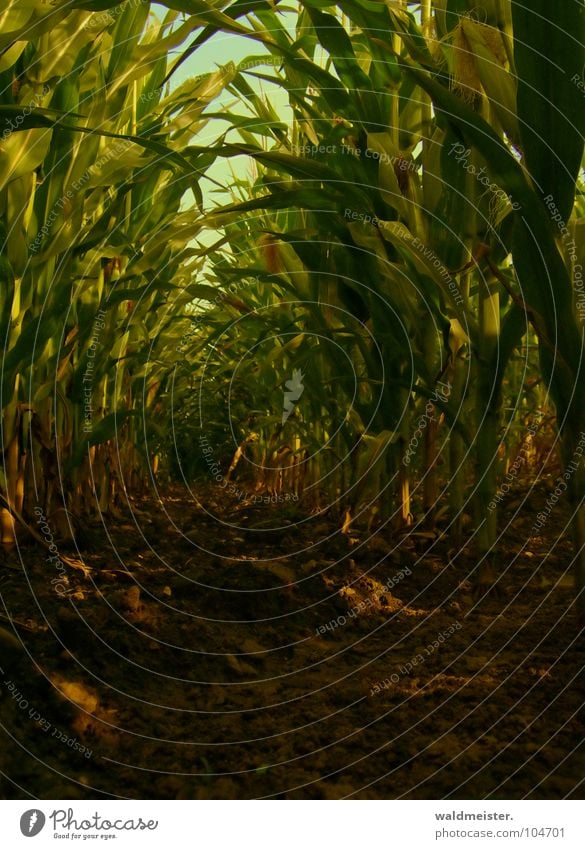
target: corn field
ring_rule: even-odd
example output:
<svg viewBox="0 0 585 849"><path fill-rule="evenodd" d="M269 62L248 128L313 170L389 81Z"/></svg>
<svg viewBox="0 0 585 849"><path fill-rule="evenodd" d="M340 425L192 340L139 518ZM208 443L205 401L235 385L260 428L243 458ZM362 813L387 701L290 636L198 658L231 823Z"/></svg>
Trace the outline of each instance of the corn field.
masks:
<svg viewBox="0 0 585 849"><path fill-rule="evenodd" d="M186 492L197 514L208 502L235 511L260 531L276 512L288 526L325 524L347 544L413 539L446 546L448 564L469 556L474 599L499 593L503 573L539 544L553 507L534 509L534 492L542 485L569 516L560 534L572 583L570 617L585 624L585 407L584 338L585 188L583 168L585 129L585 14L582 1L522 4L513 0L345 1L334 5L314 0L285 5L277 0L167 0L159 6L143 0L7 0L0 14L0 267L1 404L0 535L6 561L31 547L57 557L71 572L89 569L85 554L97 527L114 528L151 499L165 503L165 492ZM534 512L512 555L502 540L525 511Z"/></svg>

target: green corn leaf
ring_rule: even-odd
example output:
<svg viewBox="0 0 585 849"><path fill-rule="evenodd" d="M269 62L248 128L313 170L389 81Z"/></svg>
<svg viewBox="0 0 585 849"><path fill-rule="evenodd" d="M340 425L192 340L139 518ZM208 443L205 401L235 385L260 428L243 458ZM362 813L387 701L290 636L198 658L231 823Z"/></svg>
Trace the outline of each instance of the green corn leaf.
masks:
<svg viewBox="0 0 585 849"><path fill-rule="evenodd" d="M327 51L341 80L349 90L370 90L370 79L364 72L357 61L349 35L338 20L333 16L309 7L307 10L321 44Z"/></svg>
<svg viewBox="0 0 585 849"><path fill-rule="evenodd" d="M26 116L23 123L13 132L17 133L35 128L45 128L52 129L56 127L67 131L98 136L120 140L130 141L159 156L183 170L193 173L193 165L179 153L166 145L153 139L146 137L112 132L66 123L71 118L70 114L64 113L58 113L54 110L38 109ZM22 110L17 107L5 105L0 105L0 121L5 122L4 127L10 129L9 121L22 113ZM199 152L203 152L205 148L199 148Z"/></svg>
<svg viewBox="0 0 585 849"><path fill-rule="evenodd" d="M567 222L573 206L576 180L583 159L585 126L585 100L582 88L585 57L585 8L583 0L571 0L551 3L546 0L533 0L529 3L513 0L514 53L518 82L517 105L525 164L538 193L543 197L552 196L562 218Z"/></svg>
<svg viewBox="0 0 585 849"><path fill-rule="evenodd" d="M447 269L461 268L464 263L467 249L465 238L476 234L468 232L468 223L473 220L473 205L468 200L466 192L467 182L466 172L453 153L453 148L458 144L459 136L450 127L445 134L441 149L440 164L440 174L442 185L440 201L430 221L430 242Z"/></svg>
<svg viewBox="0 0 585 849"><path fill-rule="evenodd" d="M533 313L534 322L541 336L548 339L550 344L557 344L566 364L580 362L581 344L573 316L571 279L555 242L555 234L545 208L538 200L538 196L528 183L519 164L493 129L458 97L422 71L408 63L408 73L413 74L423 89L428 92L448 123L459 133L464 144L475 146L484 157L495 181L520 206L515 215L515 231L512 249L515 267ZM562 315L564 331L558 335L558 323Z"/></svg>

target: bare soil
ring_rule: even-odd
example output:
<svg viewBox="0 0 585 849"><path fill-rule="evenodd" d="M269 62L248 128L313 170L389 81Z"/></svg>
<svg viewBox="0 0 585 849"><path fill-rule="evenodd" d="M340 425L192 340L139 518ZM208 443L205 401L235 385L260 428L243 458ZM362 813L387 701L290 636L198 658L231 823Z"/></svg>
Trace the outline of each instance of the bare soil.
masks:
<svg viewBox="0 0 585 849"><path fill-rule="evenodd" d="M0 638L0 797L49 799L122 798L204 799L208 798L529 799L583 798L585 721L583 690L585 640L575 618L570 572L571 550L564 511L559 505L537 538L529 533L550 486L544 479L531 492L502 537L493 589L479 599L472 589L477 568L470 546L456 547L447 530L396 535L387 529L344 535L328 516L302 517L302 503L267 506L223 502L221 493L205 490L195 497L179 487L132 502L122 515L84 529L79 551L60 551L63 565L57 568L38 544L23 544L0 568L1 623Z"/></svg>

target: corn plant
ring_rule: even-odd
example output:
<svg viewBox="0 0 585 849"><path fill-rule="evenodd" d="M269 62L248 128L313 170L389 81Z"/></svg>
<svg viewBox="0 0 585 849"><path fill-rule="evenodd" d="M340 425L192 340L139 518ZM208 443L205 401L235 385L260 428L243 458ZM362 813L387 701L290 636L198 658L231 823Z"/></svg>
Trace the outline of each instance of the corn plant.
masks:
<svg viewBox="0 0 585 849"><path fill-rule="evenodd" d="M2 235L3 418L2 540L12 543L15 519L40 500L46 509L115 511L164 453L177 472L206 473L206 452L195 462L172 452L170 407L178 411L185 445L194 433L217 443L221 484L244 479L251 490L304 492L307 510L335 509L346 532L356 523L435 524L441 517L460 541L465 511L474 510L478 563L489 564L498 543L496 492L519 450L537 462L520 429L536 411L544 422L554 401L572 514L581 616L585 602L583 470L575 459L585 427L582 372L582 195L575 196L584 149L579 79L583 66L583 4L527 8L511 0L445 0L383 4L300 2L296 12L263 2L209 4L195 0L168 0L165 20L149 19L149 4L77 3L55 3L49 15L43 4L14 1L1 18L0 113L6 127L0 145L0 203L7 225ZM173 73L219 30L248 40L262 51L174 88ZM231 202L204 213L200 181L216 158L248 157L253 176L233 179ZM222 133L212 144L197 145L200 129L221 117ZM284 120L263 86L285 96L292 121ZM213 112L213 98L224 89L234 98L231 109ZM205 229L219 231L211 246L199 240ZM178 47L183 53L171 64L167 54Z"/></svg>
<svg viewBox="0 0 585 849"><path fill-rule="evenodd" d="M476 150L483 158L493 181L515 200L509 244L518 285L509 292L518 308L510 313L510 323L529 320L538 334L541 369L555 406L565 468L574 461L583 429L582 334L579 330L579 290L570 277L576 262L562 250L562 232L553 230L555 221L565 227L574 207L576 183L583 156L583 118L577 81L583 68L584 14L582 2L550 8L540 4L527 8L515 2L497 5L506 25L513 24L513 59L518 88L517 97L520 160L491 125L444 86L439 78L413 64L409 72L430 95L434 103L467 146ZM577 472L569 474L568 488L576 553L576 582L580 617L585 613L585 580L583 522L583 471L579 462ZM574 38L574 49L567 49L567 38ZM573 241L573 257L578 249ZM551 27L541 25L545 19Z"/></svg>
<svg viewBox="0 0 585 849"><path fill-rule="evenodd" d="M177 361L176 344L189 320L184 310L194 297L190 290L198 273L197 248L191 245L200 228L196 213L183 213L180 205L189 192L201 206L200 178L214 157L189 152L190 142L206 123L203 111L234 74L232 66L188 81L170 93L162 84L168 69L168 52L199 26L194 19L180 24L177 13L169 13L162 22L150 17L149 3L126 4L111 14L101 8L98 14L59 6L52 14L30 18L31 4L12 3L3 19L7 47L1 73L2 113L8 123L0 149L0 202L7 224L2 247L4 353L1 389L4 456L2 539L6 546L14 541L14 517L40 503L47 516L64 507L78 513L94 509L112 512L150 466L143 422Z"/></svg>
<svg viewBox="0 0 585 849"><path fill-rule="evenodd" d="M442 341L450 322L445 305L449 304L464 323L468 323L458 302L452 303L457 287L436 270L433 252L417 249L425 225L418 213L421 190L412 153L418 141L410 132L410 150L402 150L395 140L396 132L381 132L388 98L386 87L397 84L396 69L372 67L372 81L363 72L346 35L334 17L311 11L316 21L314 44L321 37L340 41L341 47L333 54L339 76L370 90L375 86L379 94L352 105L350 90L343 89L333 75L303 57L301 66L314 76L313 96L319 107L302 100L290 139L274 132L278 147L268 151L250 142L254 134L246 130L247 146L225 145L221 155L248 152L264 171L264 182L271 195L231 206L239 213L264 207L274 210L303 207L304 213L288 213L286 224L278 223L278 214L267 237L268 270L289 272L289 284L299 297L314 299L320 307L312 316L331 337L331 313L334 308L346 316L340 327L355 349L349 359L369 382L369 403L357 403L352 411L361 433L368 427L387 434L387 448L393 445L389 474L396 474L400 440L408 442L408 418L398 412L408 404L410 386L425 400L432 394L447 353ZM238 75L232 85L266 125L268 108ZM421 332L421 305L416 288L431 297L436 323L435 332ZM273 18L269 31L278 34L278 50L292 53L292 36ZM286 78L277 81L291 92L299 74L285 65ZM365 340L363 328L358 341L352 324L369 323L370 341ZM402 514L407 519L407 481L403 481ZM299 151L316 150L315 158L295 155ZM415 368L404 350L415 348ZM321 236L321 246L313 244L315 233ZM238 262L244 252L238 248Z"/></svg>
<svg viewBox="0 0 585 849"><path fill-rule="evenodd" d="M227 207L226 216L267 209L273 220L262 225L267 239L267 270L288 273L287 286L328 305L318 317L323 326L332 301L371 327L373 338L383 346L387 374L374 366L367 379L383 384L382 403L372 428L406 440L412 417L397 421L396 408L427 404L439 376L449 377L450 401L439 405L450 421L449 464L452 520L457 527L466 502L461 492L468 481L474 493L479 561L489 561L497 541L496 510L484 522L485 505L496 491L507 372L531 323L537 332L544 366L559 342L554 316L559 305L570 325L560 356L548 367L567 454L580 434L580 401L568 397L578 375L568 364L581 362L575 324L576 304L567 287L567 274L543 206L531 184L552 188L553 171L541 182L543 167L530 178L530 159L542 154L543 145L534 139L550 138L557 162L570 164L562 182L561 218L569 219L582 152L578 129L568 132L566 114L577 114L578 87L572 81L582 64L580 48L561 63L563 82L548 103L543 101L547 64L534 60L545 47L532 40L545 37L531 9L522 14L509 2L486 4L480 16L465 2L423 3L419 20L408 11L417 4L398 3L374 9L350 1L333 8L305 1L301 6L297 32L292 34L274 12L255 14L246 37L260 41L271 54L270 73L255 72L256 78L286 91L295 115L295 126L284 136L273 109L238 74L231 86L258 121L260 140L251 124L233 123L243 142L223 145L220 155L248 154L262 173L254 198ZM426 513L431 515L438 496L436 429L427 428L422 469ZM576 3L570 14L559 11L553 23L557 33L575 32L580 45L581 8ZM400 487L404 519L412 476L401 470ZM545 248L540 267L533 261L535 236ZM552 273L558 281L560 300L544 283ZM404 370L405 343L415 352L409 369ZM407 331L401 336L389 316L398 314ZM461 472L473 458L473 475ZM434 320L421 326L421 318L430 312ZM465 387L470 379L476 388L472 397ZM566 51L565 41L559 37L558 52ZM325 61L315 61L317 44ZM529 121L533 108L540 124ZM247 253L238 247L238 263ZM280 211L289 210L285 225Z"/></svg>

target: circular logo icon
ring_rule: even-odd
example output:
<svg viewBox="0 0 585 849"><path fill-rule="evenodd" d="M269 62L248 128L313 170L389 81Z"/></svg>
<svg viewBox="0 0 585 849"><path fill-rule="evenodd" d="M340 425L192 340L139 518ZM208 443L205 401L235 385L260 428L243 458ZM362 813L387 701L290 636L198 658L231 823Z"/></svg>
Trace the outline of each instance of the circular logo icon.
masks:
<svg viewBox="0 0 585 849"><path fill-rule="evenodd" d="M45 825L46 817L42 811L37 809L32 809L25 812L20 819L20 828L23 835L29 837L33 837L39 834Z"/></svg>

